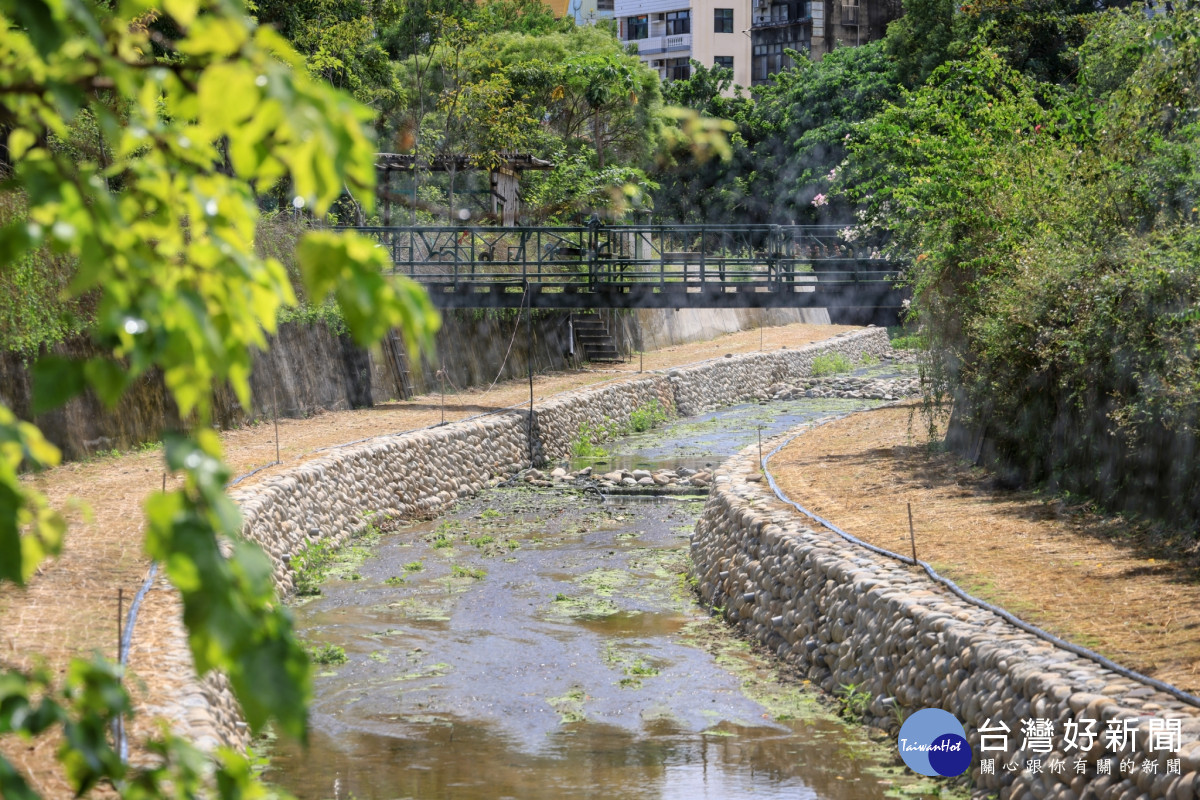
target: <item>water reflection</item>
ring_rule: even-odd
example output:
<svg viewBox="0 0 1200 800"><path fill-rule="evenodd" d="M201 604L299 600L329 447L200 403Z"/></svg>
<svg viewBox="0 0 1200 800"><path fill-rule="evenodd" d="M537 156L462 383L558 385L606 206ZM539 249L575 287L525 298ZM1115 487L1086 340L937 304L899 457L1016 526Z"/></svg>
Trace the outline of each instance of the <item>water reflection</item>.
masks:
<svg viewBox="0 0 1200 800"><path fill-rule="evenodd" d="M447 717L434 723L402 725L403 735L383 735L353 731L335 738L319 732L311 744L319 759L287 764L288 784L305 787L307 796L383 800L387 798L434 798L544 800L581 797L644 798L825 798L829 800L870 800L883 797L884 785L848 753L839 751L837 741L843 733L832 724L791 722L784 731L726 726L719 735L693 735L664 720L649 722L636 732L623 727L588 722L568 724L551 736L546 749L533 754L513 744L499 727Z"/></svg>

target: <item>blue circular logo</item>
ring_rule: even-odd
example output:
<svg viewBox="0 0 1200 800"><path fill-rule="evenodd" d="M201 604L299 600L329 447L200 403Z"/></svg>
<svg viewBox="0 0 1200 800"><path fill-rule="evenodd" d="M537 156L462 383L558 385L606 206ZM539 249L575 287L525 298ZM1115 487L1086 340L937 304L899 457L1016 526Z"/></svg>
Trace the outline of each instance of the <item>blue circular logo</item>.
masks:
<svg viewBox="0 0 1200 800"><path fill-rule="evenodd" d="M965 731L960 721L950 713L940 709L930 709L918 710L902 724L898 739L898 748L904 763L915 772L928 776L954 777L962 774L969 768L972 755L971 748L965 737Z"/></svg>

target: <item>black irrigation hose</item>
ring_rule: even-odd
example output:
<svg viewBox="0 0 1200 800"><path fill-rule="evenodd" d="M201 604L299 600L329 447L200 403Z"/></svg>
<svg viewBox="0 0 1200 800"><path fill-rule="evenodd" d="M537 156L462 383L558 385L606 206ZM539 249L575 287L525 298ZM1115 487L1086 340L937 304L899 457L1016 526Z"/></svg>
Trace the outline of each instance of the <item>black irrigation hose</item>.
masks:
<svg viewBox="0 0 1200 800"><path fill-rule="evenodd" d="M283 463L280 461L274 461L259 467L246 474L240 476L233 480L226 483L224 488L229 488L235 485L261 471L280 464Z"/></svg>
<svg viewBox="0 0 1200 800"><path fill-rule="evenodd" d="M951 580L940 575L927 563L874 546L842 530L830 522L806 509L788 497L778 486L768 468L768 463L773 456L806 431L802 431L788 437L761 460L761 466L768 483L778 498L849 542L883 556L911 566L919 566L933 580L961 599L977 607L995 614L1007 622L1026 632L1079 656L1086 658L1119 675L1148 685L1194 707L1200 708L1200 698L1166 683L1121 666L1092 650L1073 644L1018 618L1006 610L974 597L963 590Z"/></svg>

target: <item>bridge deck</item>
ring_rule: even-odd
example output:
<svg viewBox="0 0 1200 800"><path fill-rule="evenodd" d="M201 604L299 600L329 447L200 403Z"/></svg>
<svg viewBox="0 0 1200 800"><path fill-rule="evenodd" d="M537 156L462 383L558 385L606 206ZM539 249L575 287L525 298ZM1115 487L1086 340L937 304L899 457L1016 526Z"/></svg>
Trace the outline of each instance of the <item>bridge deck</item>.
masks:
<svg viewBox="0 0 1200 800"><path fill-rule="evenodd" d="M592 226L572 227L506 228L460 227L397 227L356 229L375 238L390 252L394 273L406 275L426 286L434 303L440 307L645 308L825 307L837 321L896 323L905 294L895 286L899 265L881 256L877 247L847 242L845 233L831 226L705 226L690 225Z"/></svg>

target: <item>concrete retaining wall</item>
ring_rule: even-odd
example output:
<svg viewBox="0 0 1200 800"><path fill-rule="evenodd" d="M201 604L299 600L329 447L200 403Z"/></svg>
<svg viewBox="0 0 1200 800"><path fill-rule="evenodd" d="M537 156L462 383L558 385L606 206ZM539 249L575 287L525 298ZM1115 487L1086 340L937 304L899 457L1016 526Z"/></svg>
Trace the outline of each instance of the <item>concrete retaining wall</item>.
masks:
<svg viewBox="0 0 1200 800"><path fill-rule="evenodd" d="M639 309L632 312L636 323L636 336L638 349L648 351L692 342L709 340L720 334L798 323L830 324L829 312L823 308L805 309Z"/></svg>
<svg viewBox="0 0 1200 800"><path fill-rule="evenodd" d="M896 733L903 713L939 706L962 720L974 753L972 778L984 797L997 793L1002 800L1192 800L1200 796L1200 715L1196 708L1050 644L938 588L921 571L862 549L829 532L814 532L792 508L778 501L762 479L754 448L722 464L693 538L692 555L703 600L723 610L724 616L829 691L850 684L872 695L868 722ZM1150 720L1179 720L1182 745L1176 752L1151 751ZM1052 749L1042 753L1023 746L1022 719L1044 718L1053 721ZM1105 749L1104 732L1110 721L1123 725L1136 729L1136 747L1119 755ZM1086 720L1096 720L1097 739L1087 751L1066 751L1065 726L1070 720L1087 730ZM980 753L980 729L990 722L1008 725L1008 752ZM1121 758L1153 762L1155 771L1121 772ZM996 775L980 774L981 756L995 756ZM1087 763L1084 775L1075 771L1079 757ZM1169 774L1169 759L1177 759L1178 774ZM1061 772L1050 771L1055 760L1067 764ZM1108 768L1109 775L1098 775L1100 761Z"/></svg>
<svg viewBox="0 0 1200 800"><path fill-rule="evenodd" d="M283 323L264 352L255 352L251 374L252 408L244 409L227 386L214 391L214 421L223 428L235 427L252 418L303 417L322 412L365 407L403 397L404 348L397 342L370 351L356 346L348 335L336 335L323 323ZM572 367L567 311L538 311L533 322L532 343L518 312L462 310L444 314L433 355L410 367L409 381L418 394L438 392L437 371L444 366L449 391L525 376L531 365L535 373ZM176 407L167 394L160 374L153 371L136 380L114 410L106 408L90 390L63 407L33 418L31 367L20 354L0 351L0 401L21 418L35 421L67 459L81 459L102 450L128 449L181 426ZM667 346L756 327L829 320L823 310L686 310L654 309L630 313L601 311L620 352ZM81 360L103 354L94 344L80 338L55 345L54 354Z"/></svg>

